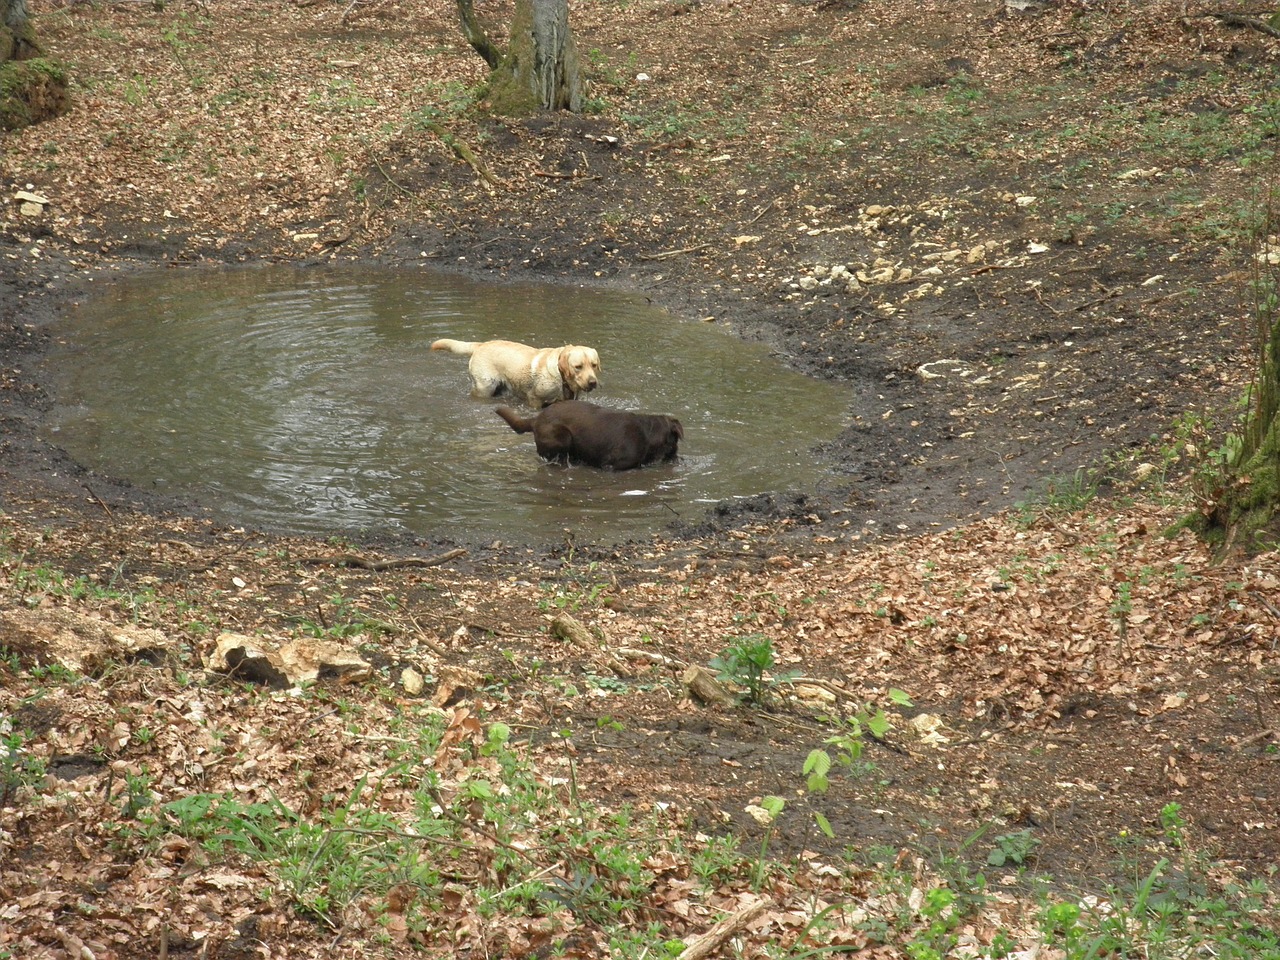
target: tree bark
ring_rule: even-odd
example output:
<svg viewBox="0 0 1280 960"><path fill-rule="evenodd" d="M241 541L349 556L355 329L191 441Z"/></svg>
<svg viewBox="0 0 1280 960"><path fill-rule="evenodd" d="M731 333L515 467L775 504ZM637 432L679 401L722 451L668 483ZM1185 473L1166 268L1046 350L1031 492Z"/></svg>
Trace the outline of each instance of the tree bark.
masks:
<svg viewBox="0 0 1280 960"><path fill-rule="evenodd" d="M470 44L492 68L488 101L491 110L501 115L514 116L528 115L543 110L565 110L576 112L581 109L580 60L569 24L567 0L516 0L509 45L506 51L500 51L487 37L474 12L472 0L456 0L465 36Z"/></svg>
<svg viewBox="0 0 1280 960"><path fill-rule="evenodd" d="M39 55L40 51L35 42L29 19L27 0L0 0L0 63L16 60L25 60Z"/></svg>
<svg viewBox="0 0 1280 960"><path fill-rule="evenodd" d="M517 10L526 5L532 9L532 49L533 59L532 82L542 109L579 112L581 108L581 86L579 78L579 60L576 45L569 26L567 0L517 0ZM513 49L516 45L516 38L513 32Z"/></svg>
<svg viewBox="0 0 1280 960"><path fill-rule="evenodd" d="M457 0L457 6L464 35L469 43L493 70L501 64L502 52L488 38L475 13L472 0Z"/></svg>
<svg viewBox="0 0 1280 960"><path fill-rule="evenodd" d="M1242 546L1249 551L1268 547L1276 538L1275 522L1280 505L1280 359L1280 315L1272 314L1270 336L1263 346L1259 367L1252 390L1252 407L1247 416L1238 460L1231 471L1236 482L1226 488L1224 502L1219 508L1226 515L1214 518L1225 530L1225 547Z"/></svg>
<svg viewBox="0 0 1280 960"><path fill-rule="evenodd" d="M1253 240L1253 290L1255 301L1252 312L1256 369L1242 428L1228 439L1227 449L1234 446L1230 460L1225 466L1224 487L1205 497L1210 507L1202 530L1213 538L1221 536L1224 553L1242 547L1246 552L1270 548L1280 536L1277 520L1280 516L1280 247L1274 238L1280 225L1280 208L1268 205L1263 223ZM1275 197L1274 181L1269 196Z"/></svg>

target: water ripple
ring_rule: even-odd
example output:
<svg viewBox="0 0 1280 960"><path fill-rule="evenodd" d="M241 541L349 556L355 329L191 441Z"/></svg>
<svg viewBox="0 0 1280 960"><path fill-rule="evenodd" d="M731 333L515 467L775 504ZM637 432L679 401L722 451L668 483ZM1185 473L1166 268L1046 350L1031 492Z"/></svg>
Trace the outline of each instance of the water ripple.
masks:
<svg viewBox="0 0 1280 960"><path fill-rule="evenodd" d="M120 282L64 318L63 347L48 359L59 402L51 422L57 441L82 463L142 485L191 496L241 523L312 534L392 527L417 533L512 538L556 538L565 527L604 541L646 534L676 518L696 519L711 501L775 490L811 489L825 474L811 450L840 431L848 399L838 387L801 376L771 358L762 346L742 342L712 325L684 322L634 297L559 286L479 284L449 275L420 271L272 268L235 271L172 271ZM470 398L465 359L429 351L439 336L480 340L500 337L543 345L576 342L597 346L602 356L602 387L592 400L620 408L677 415L686 429L679 461L621 474L543 464L529 436L515 435L494 413L495 402Z"/></svg>

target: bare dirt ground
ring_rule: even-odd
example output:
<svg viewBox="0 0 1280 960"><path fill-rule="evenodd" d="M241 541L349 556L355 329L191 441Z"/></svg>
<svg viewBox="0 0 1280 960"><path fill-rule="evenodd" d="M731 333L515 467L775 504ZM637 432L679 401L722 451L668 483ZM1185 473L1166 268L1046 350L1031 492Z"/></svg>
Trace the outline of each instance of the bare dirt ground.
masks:
<svg viewBox="0 0 1280 960"><path fill-rule="evenodd" d="M792 942L812 898L871 900L866 863L936 864L1023 843L1006 872L986 866L991 885L1025 893L1023 868L1097 890L1120 875L1119 853L1147 864L1196 850L1229 876L1269 882L1280 850L1276 651L1280 570L1274 550L1217 563L1189 533L1162 536L1206 488L1175 479L1214 445L1199 417L1228 411L1249 380L1248 238L1276 125L1276 40L1249 26L1168 3L1057 2L1023 14L984 2L866 3L648 2L575 6L572 23L587 66L589 111L510 123L471 103L485 66L461 39L450 4L364 4L35 5L41 37L77 78L71 114L0 142L0 506L0 708L11 776L0 806L0 950L24 956L335 956L382 955L415 944L435 955L526 956L546 947L548 923L582 956L609 952L602 930L573 912L498 922L458 893L457 922L396 925L413 911L391 897L308 913L261 867L211 862L181 838L160 843L120 828L143 809L209 792L323 811L363 776L385 777L399 720L438 707L475 765L486 742L468 718L508 724L533 761L572 775L576 798L673 817L694 847L728 831L758 851L764 830L747 810L774 794L790 805L769 834L770 852L792 866L765 885L771 909L739 946L746 956ZM61 310L121 273L159 265L192 270L284 259L323 264L347 259L638 289L682 316L715 320L770 344L796 368L849 386L850 427L817 453L833 470L823 491L780 491L626 548L601 548L582 530L556 544L308 542L208 520L196 505L163 502L71 463L41 435L40 355ZM352 683L323 677L303 697L268 690L208 668L219 635L230 630L278 641L317 632L365 655L375 673ZM765 707L713 707L690 697L680 678L738 637L769 638L778 666L821 682L775 690ZM59 674L50 629L25 619L63 609L161 631L164 652L132 662L123 653ZM651 901L627 918L690 939L762 889L730 880L689 895L686 874L651 864ZM805 789L804 758L866 703L890 709L894 727L823 795ZM1106 502L1077 497L1078 469L1107 463ZM864 925L848 943L893 956L907 934L872 936ZM597 643L575 646L552 627L567 612ZM987 910L964 934L988 946L1000 919ZM7 201L20 188L49 199L38 211ZM446 793L467 779L441 762ZM427 678L421 693L406 689L406 667ZM1039 490L1043 506L1001 513ZM915 706L892 707L889 689L906 690ZM575 873L552 857L547 876Z"/></svg>

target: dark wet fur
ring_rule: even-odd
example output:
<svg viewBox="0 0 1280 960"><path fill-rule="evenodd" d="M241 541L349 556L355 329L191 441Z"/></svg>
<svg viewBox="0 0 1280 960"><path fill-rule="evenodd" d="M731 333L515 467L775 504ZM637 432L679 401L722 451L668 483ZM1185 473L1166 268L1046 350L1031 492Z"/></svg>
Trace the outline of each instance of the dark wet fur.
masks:
<svg viewBox="0 0 1280 960"><path fill-rule="evenodd" d="M656 461L674 459L684 432L679 420L671 416L626 412L598 406L585 401L565 400L550 405L531 418L522 417L508 407L498 407L496 412L518 433L533 433L538 454L545 459L565 463L576 463L605 469L624 470L636 468Z"/></svg>

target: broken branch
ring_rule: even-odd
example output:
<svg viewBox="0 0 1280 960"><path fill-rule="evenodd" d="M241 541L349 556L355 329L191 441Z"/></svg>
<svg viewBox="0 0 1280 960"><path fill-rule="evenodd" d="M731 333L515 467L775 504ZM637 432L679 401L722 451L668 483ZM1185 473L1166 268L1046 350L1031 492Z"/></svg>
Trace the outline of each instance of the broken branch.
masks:
<svg viewBox="0 0 1280 960"><path fill-rule="evenodd" d="M349 552L325 556L299 558L299 562L312 565L327 565L354 567L377 572L404 567L427 567L436 566L466 554L467 550L463 548L456 548L431 558L410 557L378 560L366 558L357 554Z"/></svg>

